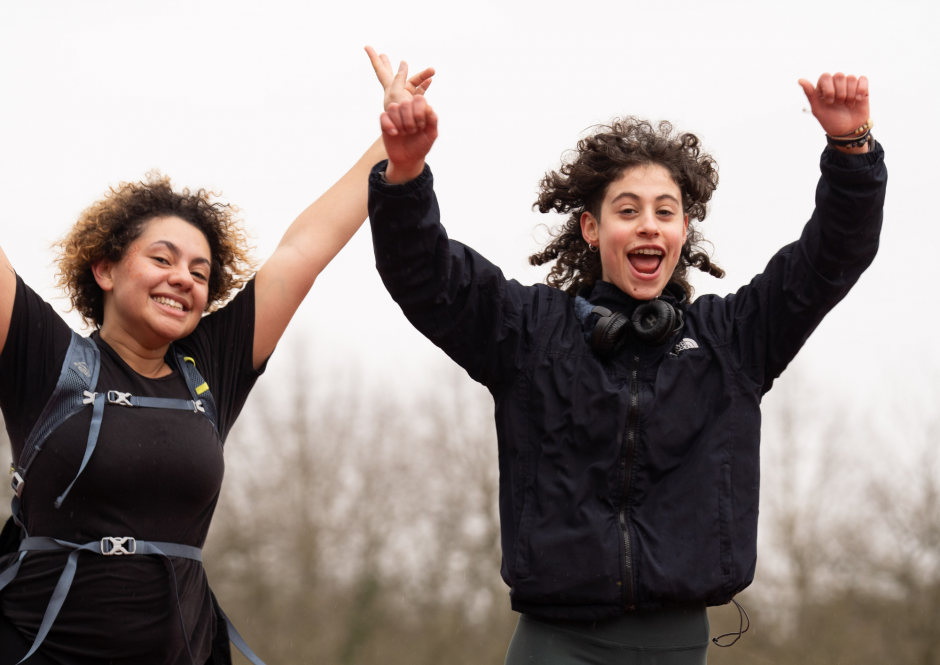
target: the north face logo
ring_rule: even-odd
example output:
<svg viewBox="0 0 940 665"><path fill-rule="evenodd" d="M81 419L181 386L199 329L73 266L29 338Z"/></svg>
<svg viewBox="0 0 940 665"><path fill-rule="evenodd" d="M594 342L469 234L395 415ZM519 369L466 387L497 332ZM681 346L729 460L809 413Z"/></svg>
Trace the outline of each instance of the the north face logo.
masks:
<svg viewBox="0 0 940 665"><path fill-rule="evenodd" d="M88 378L91 378L91 373L87 366L85 362L75 362L73 363L79 372L80 372Z"/></svg>
<svg viewBox="0 0 940 665"><path fill-rule="evenodd" d="M699 348L699 347L696 341L690 338L684 338L681 342L677 343L673 350L672 349L671 355L678 356L681 352L686 350Z"/></svg>

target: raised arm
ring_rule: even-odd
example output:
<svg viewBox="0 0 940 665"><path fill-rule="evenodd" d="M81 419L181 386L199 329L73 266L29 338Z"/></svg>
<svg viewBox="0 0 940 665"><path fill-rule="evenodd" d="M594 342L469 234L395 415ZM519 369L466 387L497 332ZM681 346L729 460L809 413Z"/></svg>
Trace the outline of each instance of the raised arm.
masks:
<svg viewBox="0 0 940 665"><path fill-rule="evenodd" d="M270 356L292 317L321 272L346 244L363 223L367 215L368 173L373 164L385 158L383 143L379 138L342 178L298 216L288 229L274 253L256 275L256 306L253 363L256 370ZM386 104L410 100L414 94L423 95L430 83L435 70L429 68L407 80L395 95L386 94ZM388 62L377 55L373 63L381 81Z"/></svg>
<svg viewBox="0 0 940 665"><path fill-rule="evenodd" d="M412 324L468 372L470 376L495 392L518 375L539 335L541 316L558 292L546 287L526 287L505 277L500 269L469 247L449 239L440 221L440 212L433 189L433 178L424 161L437 136L437 114L418 96L411 103L391 104L380 120L390 161L375 166L370 177L369 210L377 268L387 289ZM404 79L399 75L396 86Z"/></svg>
<svg viewBox="0 0 940 665"><path fill-rule="evenodd" d="M1 353L5 345L8 334L13 308L16 289L16 276L11 264L2 249L0 247L0 351Z"/></svg>
<svg viewBox="0 0 940 665"><path fill-rule="evenodd" d="M725 299L702 298L705 307L712 303L720 315L712 318L718 334L729 339L744 372L766 393L824 317L848 292L875 257L879 243L887 181L883 150L875 141L854 148L826 147L820 161L821 175L816 192L816 207L799 240L783 248L772 258L763 272L735 294ZM824 74L816 88L803 79L801 83L825 132L831 137L848 134L866 125L869 118L867 79Z"/></svg>

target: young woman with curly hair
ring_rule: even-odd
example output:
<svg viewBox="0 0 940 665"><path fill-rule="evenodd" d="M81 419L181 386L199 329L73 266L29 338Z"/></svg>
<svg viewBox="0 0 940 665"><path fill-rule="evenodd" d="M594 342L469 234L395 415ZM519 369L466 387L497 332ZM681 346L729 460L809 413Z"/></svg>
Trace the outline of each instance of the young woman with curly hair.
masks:
<svg viewBox="0 0 940 665"><path fill-rule="evenodd" d="M378 140L348 173L295 220L268 261L254 274L245 236L231 207L204 190L174 190L168 178L153 174L139 183L122 183L86 210L59 246L59 283L88 324L99 359L96 393L86 393L89 405L68 418L49 434L24 480L18 458L56 390L73 335L63 319L15 274L12 261L0 251L0 402L12 445L19 519L29 538L11 520L0 539L0 581L0 664L15 664L30 653L26 663L229 663L227 624L210 591L199 557L219 495L224 468L221 446L285 328L317 277L365 220L368 168L385 155ZM433 69L415 76L388 101L405 101L427 89ZM212 392L215 419L204 416L207 406L190 395ZM186 379L190 361L205 383L192 390ZM182 403L191 409L144 407ZM91 375L87 362L76 370Z"/></svg>
<svg viewBox="0 0 940 665"><path fill-rule="evenodd" d="M780 250L750 283L727 297L708 295L693 300L687 272L693 267L719 277L722 273L701 248L698 228L718 180L716 166L694 135L628 117L594 128L540 185L537 208L568 215L546 248L529 259L536 265L555 262L545 285L525 286L509 278L474 250L447 237L425 158L437 136L437 116L422 98L390 106L380 119L389 160L375 166L370 177L369 208L377 266L386 287L412 323L493 394L499 449L502 576L509 587L512 606L521 616L506 659L506 664L705 663L708 643L707 606L727 603L751 582L755 571L761 399L828 311L842 299L876 254L886 185L883 150L872 138L866 78L825 74L816 85L800 81L830 145L823 151L815 211L798 240Z"/></svg>

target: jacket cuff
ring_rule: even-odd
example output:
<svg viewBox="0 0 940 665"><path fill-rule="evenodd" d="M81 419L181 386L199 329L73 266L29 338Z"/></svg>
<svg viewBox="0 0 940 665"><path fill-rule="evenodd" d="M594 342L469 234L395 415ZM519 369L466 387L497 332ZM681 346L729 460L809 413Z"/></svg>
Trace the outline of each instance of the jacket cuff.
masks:
<svg viewBox="0 0 940 665"><path fill-rule="evenodd" d="M369 177L369 189L388 197L398 197L407 196L433 186L433 177L429 166L426 162L423 171L414 179L402 184L391 184L386 180L385 175L388 163L387 158L373 166Z"/></svg>
<svg viewBox="0 0 940 665"><path fill-rule="evenodd" d="M821 156L820 165L821 169L828 173L839 173L844 178L850 180L866 179L865 174L870 173L872 169L882 163L884 159L884 150L880 143L873 141L868 152L860 154L847 154L828 146L824 150Z"/></svg>

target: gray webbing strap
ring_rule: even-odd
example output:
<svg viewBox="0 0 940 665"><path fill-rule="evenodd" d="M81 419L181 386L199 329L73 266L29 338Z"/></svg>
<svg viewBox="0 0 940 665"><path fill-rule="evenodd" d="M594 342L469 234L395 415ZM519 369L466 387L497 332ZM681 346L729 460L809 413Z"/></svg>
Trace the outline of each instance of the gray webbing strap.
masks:
<svg viewBox="0 0 940 665"><path fill-rule="evenodd" d="M183 410L193 412L199 412L203 410L202 404L201 400L189 400L140 396L135 396L129 393L111 390L107 394L107 401L111 404L142 408L158 408L179 410Z"/></svg>
<svg viewBox="0 0 940 665"><path fill-rule="evenodd" d="M225 620L229 639L244 656L254 665L265 665L263 661L252 651L230 620L219 606L219 611Z"/></svg>
<svg viewBox="0 0 940 665"><path fill-rule="evenodd" d="M131 538L118 538L108 537L82 545L48 537L27 537L21 543L19 549L21 553L20 558L14 565L16 570L5 571L0 582L0 590L12 581L26 552L39 551L71 550L48 605L38 632L28 653L17 664L22 663L36 652L51 628L67 596L77 568L78 553L86 551L106 556L141 554L158 555L168 559L172 556L202 561L200 548L170 543L141 541ZM182 614L175 574L175 570L170 562L181 623L184 637L186 632ZM124 547L129 541L131 549ZM193 661L191 651L189 658ZM189 646L187 639L187 651Z"/></svg>
<svg viewBox="0 0 940 665"><path fill-rule="evenodd" d="M14 579L27 552L34 551L52 551L71 550L48 605L35 639L28 653L17 664L22 663L36 652L51 628L66 598L76 571L79 552L86 551L105 556L154 555L163 557L167 563L172 577L184 639L186 634L175 571L170 557L184 558L202 562L201 548L179 544L138 540L128 537L108 537L82 545L48 537L27 537L22 540L19 547L20 555L16 562L0 575L0 592ZM263 661L250 649L223 611L231 643L254 665L265 665ZM188 641L185 641L191 662L195 665Z"/></svg>
<svg viewBox="0 0 940 665"><path fill-rule="evenodd" d="M77 480L85 468L95 448L99 434L103 417L105 398L104 394L94 394L93 400L93 412L84 456L79 469L75 477L63 493L57 499L54 504L55 508L60 508L62 503Z"/></svg>

